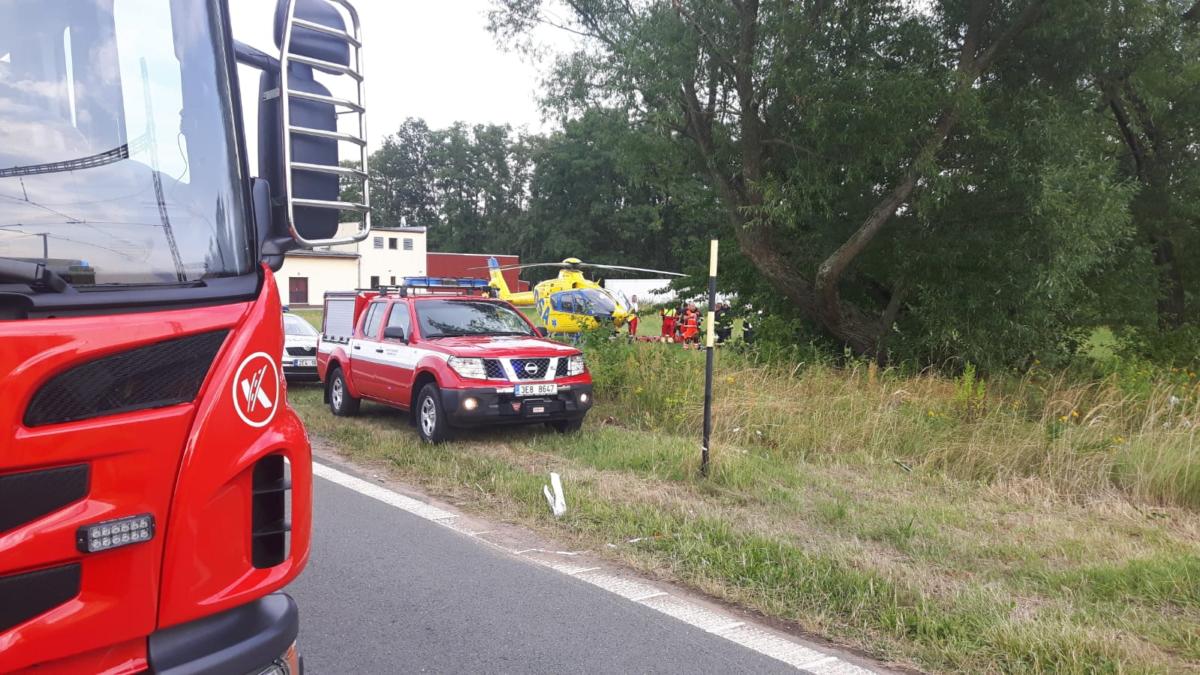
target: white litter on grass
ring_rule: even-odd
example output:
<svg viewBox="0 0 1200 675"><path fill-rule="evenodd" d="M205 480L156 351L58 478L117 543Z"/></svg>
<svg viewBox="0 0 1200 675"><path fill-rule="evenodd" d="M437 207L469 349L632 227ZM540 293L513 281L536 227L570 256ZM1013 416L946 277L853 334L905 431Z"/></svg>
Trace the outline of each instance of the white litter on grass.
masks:
<svg viewBox="0 0 1200 675"><path fill-rule="evenodd" d="M561 517L566 511L566 504L562 486L561 479L558 473L550 472L551 486L547 486L543 485L543 492L555 517ZM551 492L551 487L553 488L553 495Z"/></svg>

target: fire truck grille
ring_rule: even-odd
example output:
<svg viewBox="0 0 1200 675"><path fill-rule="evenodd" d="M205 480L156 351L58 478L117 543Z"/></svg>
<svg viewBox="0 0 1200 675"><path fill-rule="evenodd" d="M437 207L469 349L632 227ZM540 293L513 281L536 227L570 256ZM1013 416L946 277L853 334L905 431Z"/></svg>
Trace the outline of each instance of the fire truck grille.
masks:
<svg viewBox="0 0 1200 675"><path fill-rule="evenodd" d="M7 576L0 576L0 633L65 603L80 593L81 566L78 562L66 565Z"/></svg>
<svg viewBox="0 0 1200 675"><path fill-rule="evenodd" d="M546 375L549 365L550 359L546 358L532 358L530 359L511 359L510 363L518 379L526 380L535 379L543 379Z"/></svg>
<svg viewBox="0 0 1200 675"><path fill-rule="evenodd" d="M497 359L484 359L484 365L488 379L497 379L506 380L507 378L501 361Z"/></svg>
<svg viewBox="0 0 1200 675"><path fill-rule="evenodd" d="M221 330L162 342L97 359L72 368L53 377L37 391L24 415L24 424L31 427L81 420L119 413L174 405L193 401L229 331Z"/></svg>
<svg viewBox="0 0 1200 675"><path fill-rule="evenodd" d="M89 466L84 464L17 473L0 476L0 533L28 523L83 498L87 494L89 479Z"/></svg>
<svg viewBox="0 0 1200 675"><path fill-rule="evenodd" d="M557 363L555 377L560 378L567 377L568 373L568 358L560 358Z"/></svg>
<svg viewBox="0 0 1200 675"><path fill-rule="evenodd" d="M285 349L290 356L316 356L316 347L289 347Z"/></svg>

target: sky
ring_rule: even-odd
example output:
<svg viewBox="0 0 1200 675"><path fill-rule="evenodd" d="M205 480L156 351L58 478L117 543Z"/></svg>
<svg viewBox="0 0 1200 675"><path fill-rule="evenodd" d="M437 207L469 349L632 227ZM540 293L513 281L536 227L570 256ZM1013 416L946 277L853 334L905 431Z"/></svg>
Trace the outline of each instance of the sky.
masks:
<svg viewBox="0 0 1200 675"><path fill-rule="evenodd" d="M422 117L434 128L447 126L453 122L510 124L536 131L547 130L537 106L538 67L515 53L501 49L486 28L490 0L354 0L363 25L369 141L377 149L383 137L395 131L406 117ZM272 40L273 0L236 0L231 3L234 38L270 53L279 53ZM257 93L257 73L243 66L239 68L244 102L248 100L246 113L247 127L253 127L257 112L250 108Z"/></svg>

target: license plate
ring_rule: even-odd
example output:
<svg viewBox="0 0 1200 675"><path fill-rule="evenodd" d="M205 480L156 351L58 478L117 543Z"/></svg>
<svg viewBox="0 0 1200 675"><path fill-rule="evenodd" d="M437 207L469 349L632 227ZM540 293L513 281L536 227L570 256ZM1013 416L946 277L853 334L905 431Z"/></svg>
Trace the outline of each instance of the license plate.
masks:
<svg viewBox="0 0 1200 675"><path fill-rule="evenodd" d="M558 384L519 384L514 386L514 395L518 397L531 396L551 396L557 394L558 388Z"/></svg>
<svg viewBox="0 0 1200 675"><path fill-rule="evenodd" d="M295 359L293 363L295 367L316 367L316 358L308 358L306 359Z"/></svg>

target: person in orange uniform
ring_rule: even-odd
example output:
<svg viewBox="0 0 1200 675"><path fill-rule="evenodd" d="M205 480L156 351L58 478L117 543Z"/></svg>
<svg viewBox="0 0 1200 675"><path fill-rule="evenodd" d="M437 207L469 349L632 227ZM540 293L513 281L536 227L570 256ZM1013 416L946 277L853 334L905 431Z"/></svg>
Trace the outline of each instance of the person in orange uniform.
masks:
<svg viewBox="0 0 1200 675"><path fill-rule="evenodd" d="M639 303L636 295L633 295L630 301L628 323L628 329L630 337L636 337L637 333L638 321Z"/></svg>
<svg viewBox="0 0 1200 675"><path fill-rule="evenodd" d="M682 319L683 326L682 331L682 336L685 344L690 344L698 341L700 327L699 322L699 313L694 303L689 303Z"/></svg>

